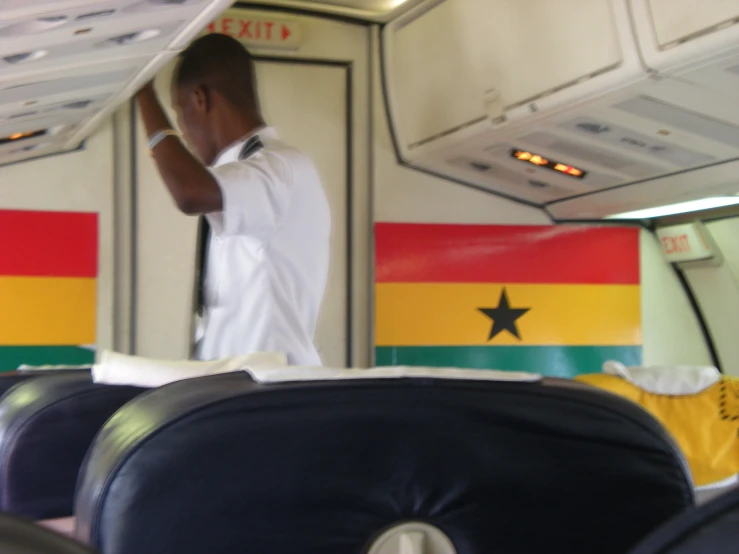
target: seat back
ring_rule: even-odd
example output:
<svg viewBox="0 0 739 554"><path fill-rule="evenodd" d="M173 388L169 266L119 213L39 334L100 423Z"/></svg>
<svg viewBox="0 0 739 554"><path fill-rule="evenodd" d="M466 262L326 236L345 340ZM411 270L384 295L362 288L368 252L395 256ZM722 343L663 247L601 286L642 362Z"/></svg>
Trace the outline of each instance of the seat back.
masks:
<svg viewBox="0 0 739 554"><path fill-rule="evenodd" d="M739 487L718 497L703 505L686 511L664 525L657 530L633 550L632 554L735 554L739 549Z"/></svg>
<svg viewBox="0 0 739 554"><path fill-rule="evenodd" d="M41 377L45 377L53 375L68 374L81 374L85 373L90 374L91 369L76 369L74 370L54 370L10 371L0 373L0 397L17 384L30 379Z"/></svg>
<svg viewBox="0 0 739 554"><path fill-rule="evenodd" d="M693 496L687 466L675 444L656 421L637 406L614 395L567 381L503 382L413 377L259 384L241 372L177 382L144 394L122 408L99 433L80 476L76 507L77 538L107 554L176 554L252 552L319 554L359 554L384 551L376 543L390 529L409 522L432 527L460 554L488 554L492 552L549 552L623 554L657 526L692 504Z"/></svg>
<svg viewBox="0 0 739 554"><path fill-rule="evenodd" d="M19 517L4 513L0 515L0 551L4 554L96 554L93 550L75 541Z"/></svg>
<svg viewBox="0 0 739 554"><path fill-rule="evenodd" d="M16 385L0 399L0 510L34 519L48 519L72 516L76 480L85 455L95 436L108 418L125 403L144 390L136 387L116 386L94 384L88 371L57 374L26 380Z"/></svg>

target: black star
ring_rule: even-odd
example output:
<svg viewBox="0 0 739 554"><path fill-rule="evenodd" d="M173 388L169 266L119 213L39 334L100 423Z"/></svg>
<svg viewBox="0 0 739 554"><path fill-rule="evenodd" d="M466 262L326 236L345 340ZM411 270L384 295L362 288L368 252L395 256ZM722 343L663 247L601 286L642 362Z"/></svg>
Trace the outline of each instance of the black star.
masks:
<svg viewBox="0 0 739 554"><path fill-rule="evenodd" d="M510 307L507 295L505 288L503 288L501 294L498 307L494 308L478 308L478 310L491 319L493 323L488 340L489 341L505 330L506 330L520 340L521 338L516 325L516 321L527 312L531 309L525 308L514 309Z"/></svg>

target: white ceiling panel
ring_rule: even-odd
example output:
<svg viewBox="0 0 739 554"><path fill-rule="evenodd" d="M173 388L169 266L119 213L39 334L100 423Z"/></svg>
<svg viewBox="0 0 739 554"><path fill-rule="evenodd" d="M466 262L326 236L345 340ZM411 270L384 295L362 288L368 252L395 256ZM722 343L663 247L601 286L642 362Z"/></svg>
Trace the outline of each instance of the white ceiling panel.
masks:
<svg viewBox="0 0 739 554"><path fill-rule="evenodd" d="M102 120L130 96L219 14L231 5L232 0L0 0L0 164L74 147L86 138ZM48 131L44 136L18 139L3 143L3 137L43 130Z"/></svg>
<svg viewBox="0 0 739 554"><path fill-rule="evenodd" d="M171 24L152 25L129 28L111 35L97 36L74 42L61 42L50 45L33 45L22 49L6 44L0 38L0 67L3 77L24 76L42 73L48 70L57 68L62 64L68 67L72 67L105 61L113 61L146 54L154 54L166 49L169 43L175 38L177 30L182 26L182 21ZM8 46L14 48L8 52Z"/></svg>

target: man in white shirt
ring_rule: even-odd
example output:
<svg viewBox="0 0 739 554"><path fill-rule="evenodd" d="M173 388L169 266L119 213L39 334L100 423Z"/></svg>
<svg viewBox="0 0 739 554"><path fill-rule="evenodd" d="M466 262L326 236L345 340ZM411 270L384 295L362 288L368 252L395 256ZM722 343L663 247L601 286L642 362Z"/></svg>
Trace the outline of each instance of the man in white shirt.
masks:
<svg viewBox="0 0 739 554"><path fill-rule="evenodd" d="M290 364L320 365L321 361L313 342L319 312L326 285L329 262L330 213L327 199L315 167L307 156L281 142L273 129L265 126L259 107L253 59L239 41L221 34L208 34L196 40L182 54L172 82L172 96L179 127L194 156L179 141L157 99L152 83L144 87L137 96L151 151L159 171L178 208L186 214L205 216L200 225L210 230L203 236L204 280L195 357L199 359L217 359L257 351L285 352Z"/></svg>

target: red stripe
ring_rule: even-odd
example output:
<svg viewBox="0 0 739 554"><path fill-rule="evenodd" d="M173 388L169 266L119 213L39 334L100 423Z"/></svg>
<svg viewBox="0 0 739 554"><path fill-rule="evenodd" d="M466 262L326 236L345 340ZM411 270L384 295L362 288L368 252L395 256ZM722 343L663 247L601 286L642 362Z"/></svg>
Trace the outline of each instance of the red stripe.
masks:
<svg viewBox="0 0 739 554"><path fill-rule="evenodd" d="M94 213L44 212L34 211L8 211L0 210L0 276L96 277L98 265L98 216Z"/></svg>
<svg viewBox="0 0 739 554"><path fill-rule="evenodd" d="M640 284L639 244L639 229L630 227L565 225L541 226L436 225L379 223L375 225L376 247L376 282L473 283L588 284Z"/></svg>

